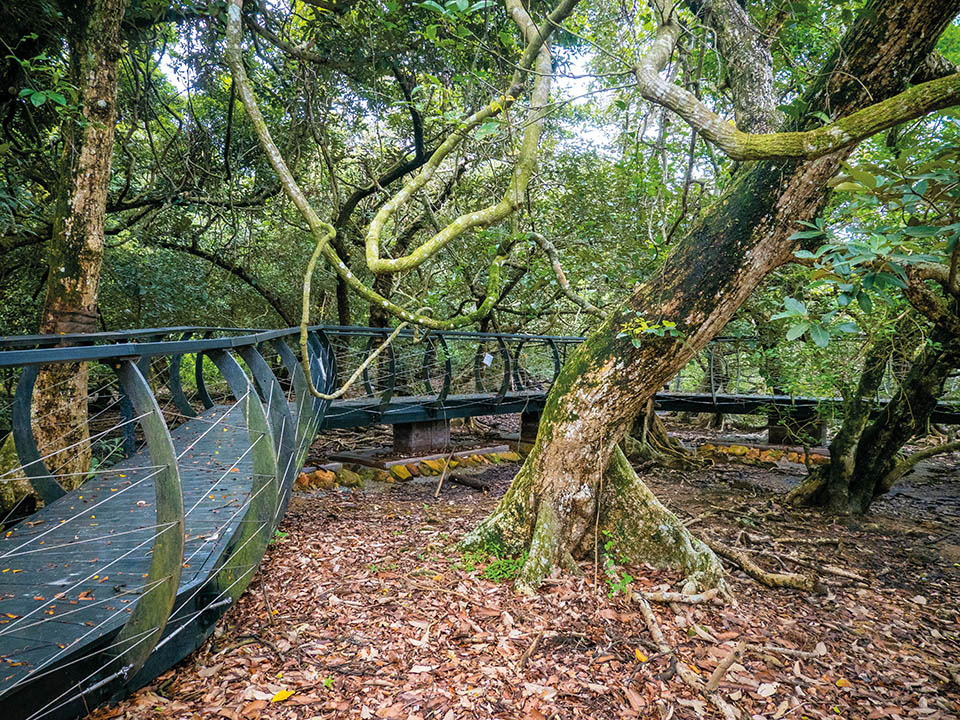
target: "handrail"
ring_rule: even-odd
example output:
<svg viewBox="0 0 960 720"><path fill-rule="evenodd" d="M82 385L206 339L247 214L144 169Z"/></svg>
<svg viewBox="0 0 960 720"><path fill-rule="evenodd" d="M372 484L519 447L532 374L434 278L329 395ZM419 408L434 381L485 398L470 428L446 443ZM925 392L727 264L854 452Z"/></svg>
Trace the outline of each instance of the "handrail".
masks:
<svg viewBox="0 0 960 720"><path fill-rule="evenodd" d="M212 350L231 349L254 345L300 333L300 328L291 327L281 329L252 331L240 329L243 334L223 337L166 341L127 342L99 345L76 345L8 350L0 350L0 368L59 362L82 362L139 358L161 355L173 355ZM491 339L529 341L548 340L562 344L577 344L585 339L578 336L560 336L454 331L431 332L449 339ZM310 331L320 331L343 336L363 336L374 337L390 332L389 328L368 328L349 326L319 326L311 326ZM235 332L229 328L176 327L129 332L142 336L154 336L158 334L187 333ZM39 336L21 336L25 341L27 337L52 339L57 341L109 339L117 334L94 333L89 335ZM7 337L7 345L18 347L28 343L17 343L15 338ZM406 329L400 332L399 337L413 337L414 331ZM0 348L5 344L0 340Z"/></svg>

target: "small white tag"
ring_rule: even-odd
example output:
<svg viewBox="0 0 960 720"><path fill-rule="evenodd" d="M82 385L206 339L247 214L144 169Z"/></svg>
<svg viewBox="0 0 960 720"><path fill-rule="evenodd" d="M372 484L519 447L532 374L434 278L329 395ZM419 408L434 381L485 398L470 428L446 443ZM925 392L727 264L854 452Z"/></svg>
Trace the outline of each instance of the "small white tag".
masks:
<svg viewBox="0 0 960 720"><path fill-rule="evenodd" d="M492 365L493 360L493 356L489 353L485 353L485 354L482 361L484 365L488 367Z"/></svg>

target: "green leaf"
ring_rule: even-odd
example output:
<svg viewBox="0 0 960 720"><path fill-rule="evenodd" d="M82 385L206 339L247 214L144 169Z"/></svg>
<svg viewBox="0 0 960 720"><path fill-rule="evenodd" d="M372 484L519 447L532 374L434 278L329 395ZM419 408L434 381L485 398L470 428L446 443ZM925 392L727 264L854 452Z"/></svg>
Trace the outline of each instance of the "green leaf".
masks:
<svg viewBox="0 0 960 720"><path fill-rule="evenodd" d="M924 238L934 236L940 232L941 228L932 226L917 225L904 227L902 231L905 235L912 237Z"/></svg>
<svg viewBox="0 0 960 720"><path fill-rule="evenodd" d="M847 321L837 325L837 330L841 332L848 333L857 333L859 330L858 326L855 323Z"/></svg>
<svg viewBox="0 0 960 720"><path fill-rule="evenodd" d="M858 168L847 165L845 165L850 175L854 180L867 188L872 190L876 188L877 184L876 178L870 173Z"/></svg>
<svg viewBox="0 0 960 720"><path fill-rule="evenodd" d="M54 92L47 92L47 97L57 104L63 106L65 106L67 102L65 97L61 94Z"/></svg>
<svg viewBox="0 0 960 720"><path fill-rule="evenodd" d="M794 298L788 296L784 298L784 305L788 312L798 315L806 315L807 311L804 304Z"/></svg>
<svg viewBox="0 0 960 720"><path fill-rule="evenodd" d="M821 324L815 324L810 327L810 332L811 338L817 346L822 348L827 346L829 343L829 333Z"/></svg>
<svg viewBox="0 0 960 720"><path fill-rule="evenodd" d="M446 14L446 9L434 0L425 0L419 5L422 7L428 9L433 10L442 14Z"/></svg>
<svg viewBox="0 0 960 720"><path fill-rule="evenodd" d="M807 250L799 250L794 252L794 256L798 258L805 259L815 259L817 256L813 253Z"/></svg>
<svg viewBox="0 0 960 720"><path fill-rule="evenodd" d="M834 189L838 191L861 193L868 191L868 188L858 183L848 182L841 182L836 185Z"/></svg>
<svg viewBox="0 0 960 720"><path fill-rule="evenodd" d="M39 106L43 105L47 98L46 94L41 91L37 91L30 95L30 102L35 106Z"/></svg>
<svg viewBox="0 0 960 720"><path fill-rule="evenodd" d="M872 301L867 293L863 292L860 292L857 297L858 303L860 307L863 311L868 313L872 312L873 307L872 305Z"/></svg>
<svg viewBox="0 0 960 720"><path fill-rule="evenodd" d="M820 237L825 233L819 230L809 230L805 231L799 231L790 236L790 240L815 238Z"/></svg>
<svg viewBox="0 0 960 720"><path fill-rule="evenodd" d="M816 111L812 113L812 116L820 120L825 124L829 124L832 122L830 118L824 112L820 111Z"/></svg>
<svg viewBox="0 0 960 720"><path fill-rule="evenodd" d="M892 285L904 289L907 287L906 283L898 277L890 273L884 272L878 272L875 278L880 281L882 285Z"/></svg>
<svg viewBox="0 0 960 720"><path fill-rule="evenodd" d="M477 139L482 139L495 134L499 131L500 123L496 120L491 119L486 121L477 128L474 134Z"/></svg>
<svg viewBox="0 0 960 720"><path fill-rule="evenodd" d="M810 326L810 324L806 322L802 322L792 326L788 330L786 334L786 338L789 342L795 340L804 334Z"/></svg>

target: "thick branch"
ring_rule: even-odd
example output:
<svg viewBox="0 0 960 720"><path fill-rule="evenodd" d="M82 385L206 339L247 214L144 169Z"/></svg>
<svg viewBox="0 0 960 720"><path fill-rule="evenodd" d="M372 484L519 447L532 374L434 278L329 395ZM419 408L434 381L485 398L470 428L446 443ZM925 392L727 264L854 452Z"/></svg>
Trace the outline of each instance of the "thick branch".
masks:
<svg viewBox="0 0 960 720"><path fill-rule="evenodd" d="M242 0L230 0L227 13L227 25L225 49L226 59L242 103L284 191L306 221L317 244L306 268L303 285L303 299L301 315L301 349L303 361L307 362L307 328L309 324L312 275L321 256L325 258L340 278L353 290L370 302L379 304L388 312L403 320L415 322L431 329L446 329L463 326L488 313L496 299L501 267L505 257L497 256L490 267L487 299L475 313L447 321L439 321L425 315L412 313L390 301L364 284L348 269L331 244L336 235L336 228L321 219L305 196L274 140L260 110L242 61L241 50L242 26ZM308 371L307 378L313 393L317 394Z"/></svg>
<svg viewBox="0 0 960 720"><path fill-rule="evenodd" d="M545 42L559 22L571 12L578 0L563 0L540 28L533 22L518 0L506 0L508 11L523 33L527 44L508 92L496 98L471 116L443 141L424 166L423 170L382 206L370 224L365 241L367 267L376 274L413 269L432 257L450 242L471 229L485 227L504 219L521 206L526 188L534 169L543 123L543 108L548 104L553 62ZM528 118L518 159L515 165L512 180L503 198L497 203L481 210L461 215L408 255L389 259L380 258L381 235L386 224L397 210L429 182L444 160L481 124L505 112L522 89L523 72L533 67L535 71L535 80Z"/></svg>
<svg viewBox="0 0 960 720"><path fill-rule="evenodd" d="M960 338L960 321L950 309L945 301L924 284L924 273L910 266L906 271L908 282L903 292L908 301L918 312L944 331Z"/></svg>
<svg viewBox="0 0 960 720"><path fill-rule="evenodd" d="M900 479L908 473L921 461L937 455L960 450L960 442L953 442L931 447L915 452L895 466L893 470L880 480L879 487L880 493L888 492Z"/></svg>
<svg viewBox="0 0 960 720"><path fill-rule="evenodd" d="M826 125L809 131L757 134L743 133L715 113L688 91L663 79L659 73L666 65L680 36L681 28L677 21L673 0L661 0L662 19L655 39L646 55L634 68L639 90L645 98L674 111L706 138L734 160L751 160L785 158L815 159L847 147L890 127L956 104L960 101L960 73L951 75L912 87L895 96L872 105Z"/></svg>

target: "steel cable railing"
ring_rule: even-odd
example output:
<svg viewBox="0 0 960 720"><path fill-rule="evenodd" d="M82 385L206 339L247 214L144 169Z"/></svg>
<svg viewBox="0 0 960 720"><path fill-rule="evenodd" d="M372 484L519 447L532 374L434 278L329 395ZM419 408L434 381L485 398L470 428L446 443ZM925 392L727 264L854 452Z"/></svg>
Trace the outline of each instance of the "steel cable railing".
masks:
<svg viewBox="0 0 960 720"><path fill-rule="evenodd" d="M25 483L48 490L46 506L30 517L8 517L0 543L0 669L0 699L15 718L69 717L145 683L197 647L250 581L283 514L312 440L320 429L514 412L540 407L577 338L456 331L424 334L405 328L340 400L329 402L310 395L294 328L267 331L202 327L179 327L56 338L41 336L0 339L0 417L15 434L18 465L0 468L0 483ZM769 400L804 409L835 399L833 388L842 378L813 352L801 356L787 348L764 348L753 338L722 338L696 357L658 398L660 405L696 411L761 412ZM317 388L329 395L390 335L390 328L315 327L310 330L307 362ZM87 364L88 390L75 400L85 424L37 442L33 426L49 421L50 408L34 408L35 385L43 369L63 363ZM86 452L98 460L88 471L72 468ZM820 385L790 379L813 373Z"/></svg>

